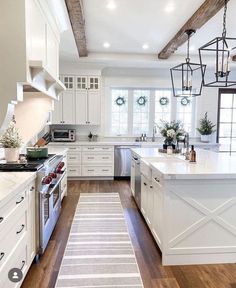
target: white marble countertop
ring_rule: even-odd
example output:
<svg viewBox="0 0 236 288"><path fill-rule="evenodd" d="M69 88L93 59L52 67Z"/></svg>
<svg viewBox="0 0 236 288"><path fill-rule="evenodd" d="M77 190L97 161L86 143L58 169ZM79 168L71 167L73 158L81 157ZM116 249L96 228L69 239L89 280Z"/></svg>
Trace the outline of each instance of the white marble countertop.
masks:
<svg viewBox="0 0 236 288"><path fill-rule="evenodd" d="M14 196L14 194L21 190L24 187L31 183L36 177L36 173L34 172L0 172L0 206L3 200L4 201L9 201L7 200Z"/></svg>
<svg viewBox="0 0 236 288"><path fill-rule="evenodd" d="M178 154L168 155L163 153L159 153L158 149L148 148L136 148L131 150L136 153L139 157L144 159L146 163L148 163L153 170L157 170L162 176L165 179L236 179L236 158L220 153L213 152L200 149L196 149L197 157L197 163L191 163L186 161L184 156Z"/></svg>

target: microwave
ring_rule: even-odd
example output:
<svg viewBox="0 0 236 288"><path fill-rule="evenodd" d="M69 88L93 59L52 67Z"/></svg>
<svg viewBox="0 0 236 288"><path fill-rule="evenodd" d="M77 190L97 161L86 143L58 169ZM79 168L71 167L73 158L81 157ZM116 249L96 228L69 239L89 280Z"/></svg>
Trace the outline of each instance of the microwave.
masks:
<svg viewBox="0 0 236 288"><path fill-rule="evenodd" d="M74 129L53 129L51 133L52 135L52 141L55 142L75 142L76 138L76 130Z"/></svg>

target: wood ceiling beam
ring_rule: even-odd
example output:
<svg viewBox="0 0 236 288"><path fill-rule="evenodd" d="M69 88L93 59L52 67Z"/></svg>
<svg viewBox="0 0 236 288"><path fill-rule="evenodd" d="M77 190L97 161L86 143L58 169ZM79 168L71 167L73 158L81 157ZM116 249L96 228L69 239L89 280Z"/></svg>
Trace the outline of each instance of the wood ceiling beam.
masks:
<svg viewBox="0 0 236 288"><path fill-rule="evenodd" d="M181 45L187 41L187 36L184 32L189 29L193 29L196 30L200 28L209 20L221 10L224 5L225 1L226 0L206 0L199 8L191 17L182 27L177 33L169 42L158 55L159 60L160 59L168 59L172 53L174 53Z"/></svg>
<svg viewBox="0 0 236 288"><path fill-rule="evenodd" d="M83 5L82 0L65 0L72 28L74 36L78 51L80 57L87 57L88 55L87 44L86 40L85 27L85 22L83 12Z"/></svg>

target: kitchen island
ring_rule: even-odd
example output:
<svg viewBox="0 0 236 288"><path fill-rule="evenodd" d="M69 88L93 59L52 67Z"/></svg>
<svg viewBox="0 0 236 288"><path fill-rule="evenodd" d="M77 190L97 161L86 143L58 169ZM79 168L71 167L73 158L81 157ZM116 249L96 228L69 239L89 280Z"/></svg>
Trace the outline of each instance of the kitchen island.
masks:
<svg viewBox="0 0 236 288"><path fill-rule="evenodd" d="M132 150L134 156L140 158L141 188L141 211L162 253L162 261L163 265L174 265L216 263L235 263L236 257L236 163L235 158L209 151L197 150L197 163L191 163L185 160L184 156L178 155L168 155L159 153L157 149L148 150L148 148L138 148Z"/></svg>

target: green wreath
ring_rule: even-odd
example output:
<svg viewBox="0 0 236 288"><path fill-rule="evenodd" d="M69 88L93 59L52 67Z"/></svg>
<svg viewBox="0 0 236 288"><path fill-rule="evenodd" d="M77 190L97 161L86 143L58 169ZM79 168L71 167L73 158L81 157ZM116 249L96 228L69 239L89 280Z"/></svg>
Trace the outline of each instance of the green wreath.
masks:
<svg viewBox="0 0 236 288"><path fill-rule="evenodd" d="M125 104L126 102L125 98L120 96L115 100L115 101L118 106L121 106Z"/></svg>
<svg viewBox="0 0 236 288"><path fill-rule="evenodd" d="M190 104L190 99L187 97L183 97L181 100L181 105L186 106Z"/></svg>
<svg viewBox="0 0 236 288"><path fill-rule="evenodd" d="M147 102L147 98L144 96L140 96L137 100L137 104L141 106L145 106L145 105Z"/></svg>
<svg viewBox="0 0 236 288"><path fill-rule="evenodd" d="M169 103L169 99L166 97L161 97L159 100L160 105L163 106L170 104Z"/></svg>

